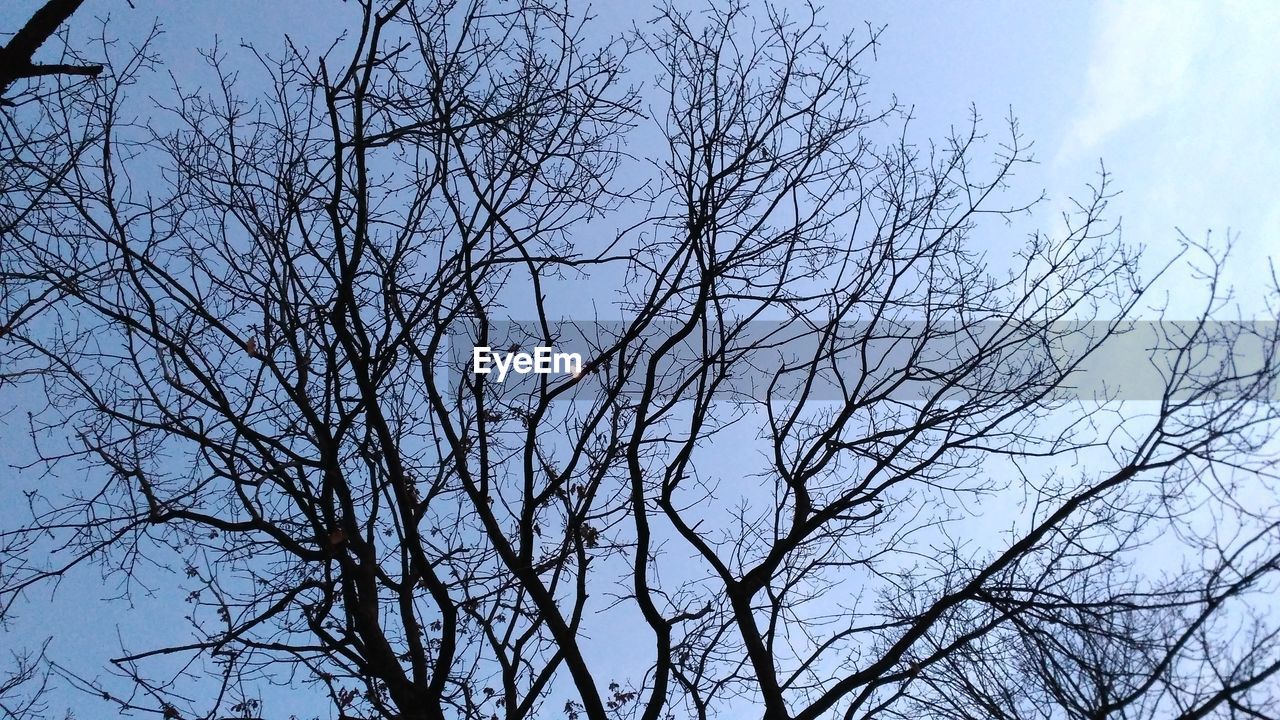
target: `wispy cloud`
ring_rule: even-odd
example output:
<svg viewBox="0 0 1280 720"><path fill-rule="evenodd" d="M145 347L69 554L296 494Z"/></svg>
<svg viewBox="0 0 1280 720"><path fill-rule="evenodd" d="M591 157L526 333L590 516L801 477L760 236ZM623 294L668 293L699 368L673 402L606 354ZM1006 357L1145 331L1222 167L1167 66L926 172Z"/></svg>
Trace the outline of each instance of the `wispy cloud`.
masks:
<svg viewBox="0 0 1280 720"><path fill-rule="evenodd" d="M1202 52L1208 40L1204 32L1205 16L1210 10L1207 6L1193 2L1166 2L1162 0L1128 0L1100 6L1098 26L1087 72L1086 88L1080 113L1073 123L1065 150L1069 152L1085 152L1095 149L1111 135L1137 121L1174 106L1186 98L1188 86L1194 82L1193 60Z"/></svg>
<svg viewBox="0 0 1280 720"><path fill-rule="evenodd" d="M1145 241L1171 236L1175 224L1193 234L1230 227L1245 233L1238 259L1254 265L1280 245L1280 203L1274 190L1280 175L1280 34L1280 3L1271 1L1209 3L1171 0L1127 0L1097 5L1093 40L1081 95L1055 159L1063 171L1104 158L1126 192L1127 224Z"/></svg>
<svg viewBox="0 0 1280 720"><path fill-rule="evenodd" d="M1270 1L1206 3L1187 0L1124 0L1098 5L1095 36L1088 65L1085 91L1064 152L1089 152L1140 121L1184 116L1186 129L1200 128L1203 133L1219 133L1231 126L1257 119L1275 124L1273 114L1278 104L1276 75L1280 68L1280 3ZM1265 119L1250 111L1268 111ZM1205 118L1212 122L1191 123Z"/></svg>

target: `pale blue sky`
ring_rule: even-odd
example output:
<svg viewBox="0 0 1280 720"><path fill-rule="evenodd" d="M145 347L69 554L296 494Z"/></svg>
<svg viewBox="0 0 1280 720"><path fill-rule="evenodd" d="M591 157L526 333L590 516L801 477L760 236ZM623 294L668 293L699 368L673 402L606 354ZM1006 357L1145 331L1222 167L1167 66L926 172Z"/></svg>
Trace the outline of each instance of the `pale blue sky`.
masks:
<svg viewBox="0 0 1280 720"><path fill-rule="evenodd" d="M1175 226L1198 238L1206 231L1242 233L1237 251L1242 267L1258 268L1280 223L1280 201L1272 188L1280 176L1280 72L1280 4L1271 1L1197 2L1186 0L1121 0L1103 3L1064 3L997 1L954 3L874 1L827 4L826 14L831 29L887 26L876 64L868 68L874 93L893 93L917 110L919 139L942 133L950 123L963 123L971 102L995 129L1011 107L1034 145L1041 167L1024 175L1017 190L1032 194L1043 186L1059 202L1091 179L1101 158L1124 194L1116 203L1129 240L1156 246L1169 242ZM157 15L167 30L156 47L180 81L198 77L203 64L194 49L211 45L214 37L233 55L242 39L273 50L286 32L299 41L330 39L356 10L355 5L301 0L253 1L135 0L132 11L124 0L88 0L73 22L81 32L92 26L91 16L111 15L120 34L141 33ZM647 3L626 0L593 2L602 29L646 16ZM0 27L12 28L38 1L16 0L0 6Z"/></svg>
<svg viewBox="0 0 1280 720"><path fill-rule="evenodd" d="M1042 164L1022 174L1014 196L1034 197L1044 187L1052 198L1036 219L1047 221L1070 193L1081 191L1103 159L1122 193L1112 207L1124 220L1125 238L1163 255L1175 248L1175 226L1194 237L1231 230L1241 234L1229 276L1243 291L1265 278L1265 261L1280 235L1280 122L1280 42L1280 3L1267 1L1208 3L1132 0L1104 3L969 2L965 3L883 2L830 3L828 21L832 29L887 25L877 62L867 68L875 94L892 94L916 108L918 139L939 135L951 124L964 124L972 102L996 133L1011 107ZM113 30L125 35L141 34L158 14L167 30L157 48L179 81L200 77L196 48L210 46L216 34L234 55L242 38L271 51L286 32L301 40L331 37L353 5L315 1L227 0L220 2L137 0L133 10L122 0L88 0L73 22L76 33L88 30L93 15L113 15ZM94 614L89 599L117 595L121 588L102 588L91 569L68 581L51 604L36 595L13 632L0 636L0 647L34 642L57 630L53 649L58 656L79 655L78 669L90 673L118 650L117 636L145 637L147 628L182 626L183 605L161 586L153 601L139 594L136 613ZM21 0L0 6L0 28L11 31L39 2ZM642 2L594 3L608 22L644 15ZM31 481L6 476L2 487L6 505ZM85 718L98 713L78 695L75 700ZM167 80L159 76L149 91L163 93ZM7 465L13 458L7 449L0 452Z"/></svg>

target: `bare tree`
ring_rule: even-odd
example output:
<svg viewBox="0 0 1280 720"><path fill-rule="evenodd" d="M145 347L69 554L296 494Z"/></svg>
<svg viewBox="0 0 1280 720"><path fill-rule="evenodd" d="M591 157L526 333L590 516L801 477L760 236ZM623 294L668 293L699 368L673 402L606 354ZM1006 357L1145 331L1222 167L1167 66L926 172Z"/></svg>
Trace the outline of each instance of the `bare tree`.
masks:
<svg viewBox="0 0 1280 720"><path fill-rule="evenodd" d="M11 668L0 680L0 716L8 720L26 720L30 718L42 718L47 708L44 702L45 692L48 688L51 673L43 663L42 655L30 653L15 653L9 659Z"/></svg>
<svg viewBox="0 0 1280 720"><path fill-rule="evenodd" d="M0 339L38 316L43 308L57 303L67 289L49 281L21 239L40 231L39 217L61 202L66 193L85 190L74 170L84 163L88 170L103 161L101 153L111 151L110 134L114 128L127 129L131 125L118 117L125 90L135 83L140 73L153 69L155 58L150 48L159 31L156 26L134 46L124 50L115 48L105 21L100 23L96 41L89 43L111 67L97 83L85 84L80 76L101 76L104 65L84 66L80 51L68 43L66 33L56 35L65 64L37 65L27 69L17 60L4 60L0 93L20 78L49 78L14 95L0 114L0 308ZM80 3L48 2L12 39L0 54L7 57L17 53L27 59L51 37ZM7 364L0 368L0 386L23 378L27 369L6 355ZM65 249L67 244L56 240L44 245L46 251Z"/></svg>
<svg viewBox="0 0 1280 720"><path fill-rule="evenodd" d="M72 186L66 182L68 173L89 154L103 150L106 131L118 123L116 114L123 91L152 60L147 49L156 32L124 53L112 50L104 22L93 51L116 61L108 72L102 64L86 62L77 49L69 45L65 22L82 3L57 0L45 3L0 49L0 168L0 388L10 391L24 385L31 386L41 366L21 343L7 342L6 335L26 332L28 323L39 323L43 312L65 300L70 288L45 275L24 241L39 232L40 223L30 221L48 213ZM52 716L48 700L57 667L46 658L47 640L39 652L9 647L0 684L0 715L7 720L39 720ZM0 545L6 558L21 554L25 541L7 533ZM38 49L60 51L62 63L38 63L33 60ZM0 611L0 630L7 630L11 617L8 600ZM0 408L0 418L12 421L15 408L7 401ZM0 567L0 577L8 579L22 568ZM49 243L45 248L68 247L63 238ZM85 77L102 79L94 84L83 83Z"/></svg>
<svg viewBox="0 0 1280 720"><path fill-rule="evenodd" d="M860 68L878 36L830 36L815 16L726 4L696 14L671 6L624 38L601 43L569 9L542 2L419 3L366 1L359 33L324 54L251 55L274 80L268 92L243 94L224 55L208 56L223 81L214 92L181 92L148 128L110 128L18 230L12 259L63 299L4 338L6 359L44 383L49 404L30 419L43 466L90 483L72 498L33 496L31 523L3 532L0 596L7 609L38 585L88 563L137 582L167 562L190 594L192 630L165 647L125 648L114 686L67 677L124 708L177 717L267 716L258 689L278 682L348 718L698 717L828 718L1259 718L1276 716L1277 627L1264 598L1277 581L1276 508L1240 494L1272 479L1276 329L1207 322L1224 304L1212 251L1204 275L1209 300L1199 321L1166 327L1162 391L1137 413L1072 395L1073 372L1124 332L1146 296L1137 258L1106 220L1106 175L1056 232L1012 242L998 223L1028 207L1000 205L1028 149L1012 120L1004 141L988 141L979 120L935 145L913 145L902 109L874 105ZM582 372L502 383L469 370L471 347L557 346L574 335L590 346ZM1173 540L1192 551L1181 567L1141 566L1153 549ZM629 86L627 64L654 68L653 81ZM999 520L977 507L1003 501ZM1253 346L1252 365L1230 351Z"/></svg>

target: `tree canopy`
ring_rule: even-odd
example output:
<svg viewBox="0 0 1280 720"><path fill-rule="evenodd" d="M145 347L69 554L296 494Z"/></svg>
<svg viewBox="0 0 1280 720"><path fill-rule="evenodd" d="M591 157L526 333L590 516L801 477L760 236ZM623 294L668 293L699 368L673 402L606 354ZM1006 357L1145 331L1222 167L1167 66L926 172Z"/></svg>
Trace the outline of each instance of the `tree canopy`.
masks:
<svg viewBox="0 0 1280 720"><path fill-rule="evenodd" d="M0 530L0 613L18 613L40 589L92 566L122 582L180 586L191 625L155 629L168 640L147 648L128 638L105 676L82 676L53 657L49 672L93 702L169 718L279 717L400 718L931 718L1275 718L1280 650L1270 599L1280 573L1273 480L1277 326L1210 322L1229 296L1218 284L1221 253L1185 243L1210 301L1192 322L1154 324L1161 386L1141 402L1080 391L1077 370L1127 332L1152 301L1138 250L1125 245L1108 216L1109 179L1104 173L1055 228L1016 238L1001 223L1027 209L1008 190L1030 153L1014 119L994 130L977 118L930 144L913 139L904 107L876 104L864 68L879 34L833 32L814 9L725 2L660 7L627 34L604 38L573 3L362 1L362 23L331 47L209 52L217 86L175 89L150 120L135 111L128 84L164 65L143 46L90 84L68 82L5 115L0 385L26 413L3 419L38 455L17 478L72 478L73 492L28 491L26 520ZM582 372L502 382L470 372L471 347L563 346L583 349ZM10 701L46 674L27 662L0 692L4 717L37 717L48 709ZM296 706L263 704L269 687L286 686ZM270 82L261 88L238 77L250 65Z"/></svg>

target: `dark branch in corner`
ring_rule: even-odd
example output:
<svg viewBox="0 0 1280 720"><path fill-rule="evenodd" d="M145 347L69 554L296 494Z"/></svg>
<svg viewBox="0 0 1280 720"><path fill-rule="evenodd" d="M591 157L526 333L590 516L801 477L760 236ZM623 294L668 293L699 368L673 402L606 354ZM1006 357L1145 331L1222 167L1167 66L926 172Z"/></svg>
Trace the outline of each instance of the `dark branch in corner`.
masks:
<svg viewBox="0 0 1280 720"><path fill-rule="evenodd" d="M48 0L27 22L0 51L0 97L6 92L12 83L21 79L60 74L95 77L103 71L103 65L37 64L33 62L34 54L82 4L84 0Z"/></svg>

